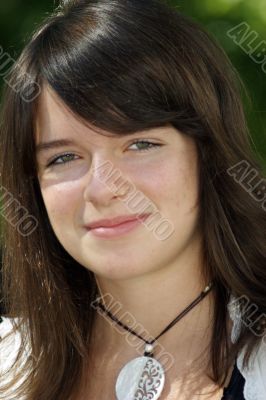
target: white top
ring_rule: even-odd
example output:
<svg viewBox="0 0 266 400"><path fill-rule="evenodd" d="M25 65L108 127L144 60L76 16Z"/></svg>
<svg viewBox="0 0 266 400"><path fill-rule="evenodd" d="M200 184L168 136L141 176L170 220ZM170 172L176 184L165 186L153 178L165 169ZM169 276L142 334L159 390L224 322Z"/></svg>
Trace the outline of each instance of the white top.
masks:
<svg viewBox="0 0 266 400"><path fill-rule="evenodd" d="M266 336L260 339L261 340L257 351L253 352L250 361L249 366L246 370L241 363L243 363L244 349L242 350L237 359L237 364L238 368L245 379L244 394L245 400L266 400ZM0 373L10 366L15 358L17 352L21 341L19 333L14 333L3 346L3 341L0 340ZM230 316L233 321L233 327L231 337L232 342L235 341L239 333L239 327L241 323L241 320L239 316L239 312L235 305L230 306L230 302L228 306ZM11 319L3 317L3 321L0 325L0 338L4 337L6 333L12 331L12 326ZM28 357L27 348L24 353L23 361ZM15 399L18 400L26 400L25 398Z"/></svg>
<svg viewBox="0 0 266 400"><path fill-rule="evenodd" d="M2 323L0 322L0 377L1 385L10 381L10 377L3 379L1 376L1 374L7 370L14 362L20 346L21 344L21 338L19 333L13 331L12 319L8 318L2 317L3 321ZM23 377L23 379L18 380L15 386L14 385L11 392L5 394L10 396L7 398L13 399L13 395L14 389L20 386L20 384L28 377ZM29 349L25 349L24 352L21 366L23 366L27 358ZM13 333L5 340L1 339L6 336L5 335L12 331ZM26 400L25 396L18 399L15 400ZM18 322L18 318L14 319Z"/></svg>
<svg viewBox="0 0 266 400"><path fill-rule="evenodd" d="M245 348L241 351L237 358L237 366L244 378L245 378L244 395L245 400L266 400L266 333L260 340L258 347L251 356L249 363L248 368L243 368L243 361L245 352ZM233 325L231 335L231 341L234 343L239 335L241 330L241 326L242 322L240 308L239 304L235 298L231 295L230 301L228 307L229 314L233 322Z"/></svg>

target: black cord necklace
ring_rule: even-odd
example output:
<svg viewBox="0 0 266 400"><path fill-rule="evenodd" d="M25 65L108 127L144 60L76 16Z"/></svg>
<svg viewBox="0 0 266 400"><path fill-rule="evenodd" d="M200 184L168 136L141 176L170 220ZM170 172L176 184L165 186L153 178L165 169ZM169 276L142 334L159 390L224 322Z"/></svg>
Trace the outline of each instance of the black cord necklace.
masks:
<svg viewBox="0 0 266 400"><path fill-rule="evenodd" d="M165 333L179 321L200 302L201 302L211 290L214 284L210 283L191 304L189 304L157 337L150 341L146 340L140 335L123 323L109 311L106 309L105 305L101 302L101 298L96 299L94 303L94 307L102 311L117 324L146 343L144 353L144 355L136 358L127 363L121 370L116 381L116 392L117 400L158 400L163 390L165 379L165 372L160 362L154 358L153 352L154 348L154 342Z"/></svg>

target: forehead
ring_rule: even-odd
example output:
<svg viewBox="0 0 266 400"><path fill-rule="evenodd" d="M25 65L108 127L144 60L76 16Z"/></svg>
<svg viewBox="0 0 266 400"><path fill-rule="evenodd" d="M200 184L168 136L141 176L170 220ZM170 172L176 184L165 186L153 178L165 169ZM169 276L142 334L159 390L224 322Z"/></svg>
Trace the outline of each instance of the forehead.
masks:
<svg viewBox="0 0 266 400"><path fill-rule="evenodd" d="M102 142L104 137L105 136L113 138L119 136L110 132L102 130L89 123L84 121L80 118L72 113L66 105L51 88L44 86L38 101L35 130L35 136L36 144L53 139L63 137L73 136L73 134L87 134L88 138L94 141L98 141ZM99 134L103 132L104 136Z"/></svg>
<svg viewBox="0 0 266 400"><path fill-rule="evenodd" d="M81 139L96 146L101 147L105 144L109 143L113 144L116 140L117 142L130 135L117 134L96 127L88 122L83 120L73 113L59 97L50 87L45 86L43 89L38 102L35 131L35 137L36 145L62 139ZM167 136L172 135L177 133L176 129L170 124L166 124L165 126L143 130L130 134L131 137L140 136L144 136L150 133L159 137L162 135Z"/></svg>

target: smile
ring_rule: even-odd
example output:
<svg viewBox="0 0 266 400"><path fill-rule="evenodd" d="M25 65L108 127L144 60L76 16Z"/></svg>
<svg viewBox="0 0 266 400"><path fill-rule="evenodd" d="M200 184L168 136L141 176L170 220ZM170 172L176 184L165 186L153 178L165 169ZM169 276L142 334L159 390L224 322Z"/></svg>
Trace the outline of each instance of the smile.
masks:
<svg viewBox="0 0 266 400"><path fill-rule="evenodd" d="M87 231L92 235L101 238L112 238L116 237L121 236L132 231L148 218L149 214L135 219L133 220L124 222L115 226L107 227L87 228Z"/></svg>

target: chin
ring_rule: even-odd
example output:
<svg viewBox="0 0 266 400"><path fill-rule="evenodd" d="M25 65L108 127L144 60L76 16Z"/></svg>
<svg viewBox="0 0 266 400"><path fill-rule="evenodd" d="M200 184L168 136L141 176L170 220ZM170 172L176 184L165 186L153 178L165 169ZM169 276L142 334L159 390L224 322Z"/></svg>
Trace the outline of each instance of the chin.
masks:
<svg viewBox="0 0 266 400"><path fill-rule="evenodd" d="M137 278L143 275L143 270L132 270L132 266L130 270L128 269L128 265L126 266L118 266L117 264L114 266L109 266L107 267L105 266L101 268L97 268L92 269L90 264L90 267L87 268L96 275L96 277L102 278L110 280L127 280Z"/></svg>

